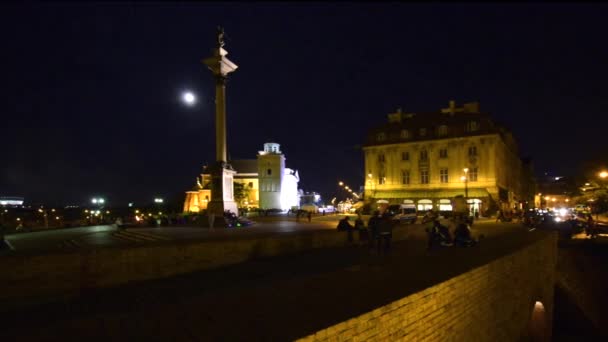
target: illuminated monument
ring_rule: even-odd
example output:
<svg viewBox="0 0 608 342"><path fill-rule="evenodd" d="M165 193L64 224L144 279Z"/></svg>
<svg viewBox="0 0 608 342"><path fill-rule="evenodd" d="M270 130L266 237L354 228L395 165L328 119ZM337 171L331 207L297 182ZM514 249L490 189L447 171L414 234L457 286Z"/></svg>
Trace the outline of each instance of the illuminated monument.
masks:
<svg viewBox="0 0 608 342"><path fill-rule="evenodd" d="M279 144L270 142L264 144L264 150L258 152L257 159L241 160L231 160L230 164L235 168L234 182L241 185L247 194L240 199L240 205L245 207L267 209L279 209L286 210L299 206L300 201L298 189L299 175L298 171L285 167L285 155L281 152ZM196 212L207 209L212 193L212 177L209 168L205 168L200 176L194 189L187 191L183 212Z"/></svg>
<svg viewBox="0 0 608 342"><path fill-rule="evenodd" d="M217 42L217 47L213 49L213 56L207 58L202 61L211 71L214 77L216 86L216 97L215 101L216 107L216 163L209 168L209 172L211 176L211 200L208 204L208 211L221 218L226 210L228 210L238 215L237 205L234 200L233 187L233 179L236 172L232 168L227 162L226 125L226 109L225 92L227 77L229 73L234 72L238 66L226 58L227 51L223 49L224 43L224 33L223 28L218 27Z"/></svg>

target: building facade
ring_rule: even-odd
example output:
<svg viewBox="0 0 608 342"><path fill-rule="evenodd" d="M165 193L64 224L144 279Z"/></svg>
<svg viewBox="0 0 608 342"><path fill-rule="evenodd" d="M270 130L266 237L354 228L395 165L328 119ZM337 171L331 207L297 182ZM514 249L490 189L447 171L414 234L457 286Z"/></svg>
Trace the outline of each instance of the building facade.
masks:
<svg viewBox="0 0 608 342"><path fill-rule="evenodd" d="M287 210L299 205L298 185L300 173L285 166L285 156L280 150L280 145L276 143L264 143L264 150L258 152L257 159L249 160L235 160L228 162L237 173L234 177L235 189L235 201L237 198L239 207L268 209L276 209ZM197 179L197 184L191 191L187 191L184 206L184 212L198 212L206 209L211 197L211 177L205 168L202 174Z"/></svg>
<svg viewBox="0 0 608 342"><path fill-rule="evenodd" d="M366 175L365 196L367 200L387 199L392 203L413 203L420 210L451 210L451 198L461 195L465 196L473 214L477 212L482 215L493 212L499 208L504 210L522 207L527 200L523 193L526 188L522 183L522 174L526 174L519 156L517 145L510 131L492 120L489 114L480 112L478 103L468 103L458 109L451 100L449 108L430 113L405 113L400 110L388 115L388 122L369 131L366 143L363 148Z"/></svg>

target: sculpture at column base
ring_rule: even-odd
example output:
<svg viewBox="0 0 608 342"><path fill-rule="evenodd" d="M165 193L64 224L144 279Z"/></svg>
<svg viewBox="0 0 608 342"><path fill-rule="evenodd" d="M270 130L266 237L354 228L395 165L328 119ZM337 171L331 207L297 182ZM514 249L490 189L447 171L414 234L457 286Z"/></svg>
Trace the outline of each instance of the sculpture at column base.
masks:
<svg viewBox="0 0 608 342"><path fill-rule="evenodd" d="M222 162L218 162L214 165L208 168L208 170L211 175L211 200L208 204L207 210L207 214L214 213L216 218L218 218L218 222L222 222L221 218L227 210L238 216L238 210L236 202L234 200L233 186L234 176L236 173L229 164Z"/></svg>

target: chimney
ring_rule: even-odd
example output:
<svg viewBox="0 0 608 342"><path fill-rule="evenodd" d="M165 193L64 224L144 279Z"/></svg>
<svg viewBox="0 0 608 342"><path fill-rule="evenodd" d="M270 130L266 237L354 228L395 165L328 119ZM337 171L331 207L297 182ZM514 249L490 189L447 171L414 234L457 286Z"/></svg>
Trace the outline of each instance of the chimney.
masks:
<svg viewBox="0 0 608 342"><path fill-rule="evenodd" d="M395 113L388 114L388 119L389 123L400 123L402 120L403 114L402 109L400 106Z"/></svg>
<svg viewBox="0 0 608 342"><path fill-rule="evenodd" d="M475 101L477 102L465 103L464 105L464 109L465 113L479 113L480 111L480 107L479 102Z"/></svg>

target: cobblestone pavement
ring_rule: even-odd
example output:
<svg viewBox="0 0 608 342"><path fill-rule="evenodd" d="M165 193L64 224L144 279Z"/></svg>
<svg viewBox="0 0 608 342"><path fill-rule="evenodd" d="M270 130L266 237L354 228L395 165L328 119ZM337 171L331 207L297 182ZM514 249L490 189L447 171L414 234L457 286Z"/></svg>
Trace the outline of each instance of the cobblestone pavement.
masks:
<svg viewBox="0 0 608 342"><path fill-rule="evenodd" d="M484 233L487 237L479 246L472 248L449 248L427 254L423 237L423 226L415 225L410 227L417 232L408 239L394 244L392 253L386 256L376 255L364 247L350 247L316 250L294 255L256 260L218 270L198 272L182 276L130 284L115 288L96 290L79 297L1 313L0 319L3 323L0 336L23 341L105 340L118 341L150 340L155 341L283 341L297 338L370 310L486 263L534 241L547 232L530 231L516 224L479 223L475 225L475 233Z"/></svg>

